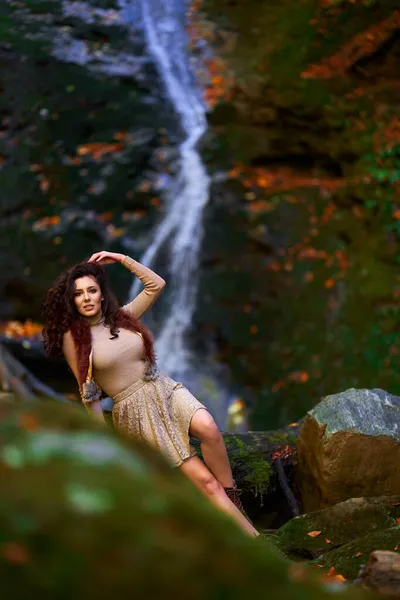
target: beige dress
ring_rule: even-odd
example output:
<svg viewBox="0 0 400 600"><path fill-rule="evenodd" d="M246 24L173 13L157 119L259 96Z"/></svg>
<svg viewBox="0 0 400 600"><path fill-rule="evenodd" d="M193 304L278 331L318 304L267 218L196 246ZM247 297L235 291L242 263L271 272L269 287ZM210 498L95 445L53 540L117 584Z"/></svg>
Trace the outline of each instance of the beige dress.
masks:
<svg viewBox="0 0 400 600"><path fill-rule="evenodd" d="M172 466L179 466L187 459L196 454L195 449L190 445L189 430L191 419L196 411L205 408L189 391L183 384L177 382L165 375L160 375L155 381L143 381L145 367L144 347L141 335L121 328L117 338L111 339L109 328L98 318L87 318L91 326L93 355L93 376L105 393L113 399L114 403L112 414L114 426L123 433L132 436L136 436L157 448L168 460ZM133 301L123 307L136 318L140 318L159 296L165 282L151 270L126 256L122 264L144 282L145 288Z"/></svg>

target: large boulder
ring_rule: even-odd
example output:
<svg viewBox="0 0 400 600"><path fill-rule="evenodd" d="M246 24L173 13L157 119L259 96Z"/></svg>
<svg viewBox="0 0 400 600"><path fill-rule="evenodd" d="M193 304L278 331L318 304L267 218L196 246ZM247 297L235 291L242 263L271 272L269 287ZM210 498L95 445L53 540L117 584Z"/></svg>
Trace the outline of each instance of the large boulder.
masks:
<svg viewBox="0 0 400 600"><path fill-rule="evenodd" d="M0 465L1 475L0 522L0 577L4 597L10 600L33 597L49 600L72 598L76 600L99 600L136 598L233 599L268 596L277 600L328 600L334 596L312 571L300 565L291 564L264 540L256 540L243 534L229 518L215 509L177 470L172 470L149 448L120 440L104 426L93 423L79 408L32 404L5 404L0 407ZM342 600L355 600L371 597L366 591L343 589Z"/></svg>
<svg viewBox="0 0 400 600"><path fill-rule="evenodd" d="M298 484L301 491L303 510L307 512L327 507L352 497L390 495L400 494L400 398L379 389L350 389L341 393L325 397L317 406L307 413L301 428L298 443Z"/></svg>

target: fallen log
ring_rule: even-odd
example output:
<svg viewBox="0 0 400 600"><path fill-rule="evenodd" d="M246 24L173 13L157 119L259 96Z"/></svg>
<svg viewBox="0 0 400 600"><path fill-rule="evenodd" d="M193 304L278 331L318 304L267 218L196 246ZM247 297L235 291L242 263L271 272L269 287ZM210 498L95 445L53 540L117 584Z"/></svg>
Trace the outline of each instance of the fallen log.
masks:
<svg viewBox="0 0 400 600"><path fill-rule="evenodd" d="M13 393L19 399L34 401L38 395L55 399L62 402L68 403L70 401L65 396L57 392L52 388L42 382L37 378L0 343L0 390Z"/></svg>
<svg viewBox="0 0 400 600"><path fill-rule="evenodd" d="M383 596L396 600L400 600L400 556L395 552L378 550L371 553L367 564L362 567L356 583L360 584L376 591Z"/></svg>

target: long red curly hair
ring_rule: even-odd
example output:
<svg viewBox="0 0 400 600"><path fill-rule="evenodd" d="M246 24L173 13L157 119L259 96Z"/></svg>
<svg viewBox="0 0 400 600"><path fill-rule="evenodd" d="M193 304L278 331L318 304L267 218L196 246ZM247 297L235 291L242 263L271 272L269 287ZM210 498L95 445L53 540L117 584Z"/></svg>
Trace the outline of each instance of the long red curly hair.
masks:
<svg viewBox="0 0 400 600"><path fill-rule="evenodd" d="M85 381L91 346L91 339L90 326L77 309L74 301L75 285L75 280L85 276L93 277L97 281L103 297L102 310L105 325L110 328L111 339L118 337L119 328L123 328L142 334L145 358L151 362L155 363L155 357L153 339L151 332L140 321L136 319L127 311L120 308L118 302L109 286L104 268L96 262L82 262L63 273L48 290L43 307L44 328L42 332L45 352L48 357L53 358L62 355L63 334L70 330L78 351L78 363L80 380Z"/></svg>

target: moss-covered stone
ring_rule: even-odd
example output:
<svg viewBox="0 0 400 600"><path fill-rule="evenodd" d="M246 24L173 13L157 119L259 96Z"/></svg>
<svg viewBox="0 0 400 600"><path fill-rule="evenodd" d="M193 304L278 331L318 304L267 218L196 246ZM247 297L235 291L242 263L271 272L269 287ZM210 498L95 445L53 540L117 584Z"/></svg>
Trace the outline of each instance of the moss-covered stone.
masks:
<svg viewBox="0 0 400 600"><path fill-rule="evenodd" d="M293 557L313 558L331 552L333 548L338 548L366 534L374 534L378 532L395 526L400 515L400 496L385 496L373 498L353 498L326 509L302 515L294 518L278 530L274 540L277 546L287 555ZM309 533L320 532L314 536Z"/></svg>
<svg viewBox="0 0 400 600"><path fill-rule="evenodd" d="M239 458L248 465L249 473L245 476L245 480L252 486L254 486L256 490L266 491L267 490L272 471L271 467L267 461L258 454L254 452L250 452L242 440L236 437L235 440L239 450Z"/></svg>
<svg viewBox="0 0 400 600"><path fill-rule="evenodd" d="M326 554L322 557L319 557L310 564L323 566L322 573L334 566L336 572L339 573L349 580L354 580L358 576L361 566L367 562L369 557L370 553L376 550L389 550L398 552L400 541L400 526L396 526L391 528L367 534Z"/></svg>
<svg viewBox="0 0 400 600"><path fill-rule="evenodd" d="M199 599L236 599L264 595L267 588L271 597L289 600L328 600L333 595L309 569L295 569L265 540L255 540L242 533L229 518L216 510L178 470L172 470L151 450L136 444L128 445L100 425L92 423L80 409L47 405L2 405L0 412L0 463L2 475L2 491L0 501L0 574L3 592L9 600L19 600L28 596L57 600L73 599L84 600L139 597ZM341 596L345 600L363 599L370 596L355 590L345 590Z"/></svg>

